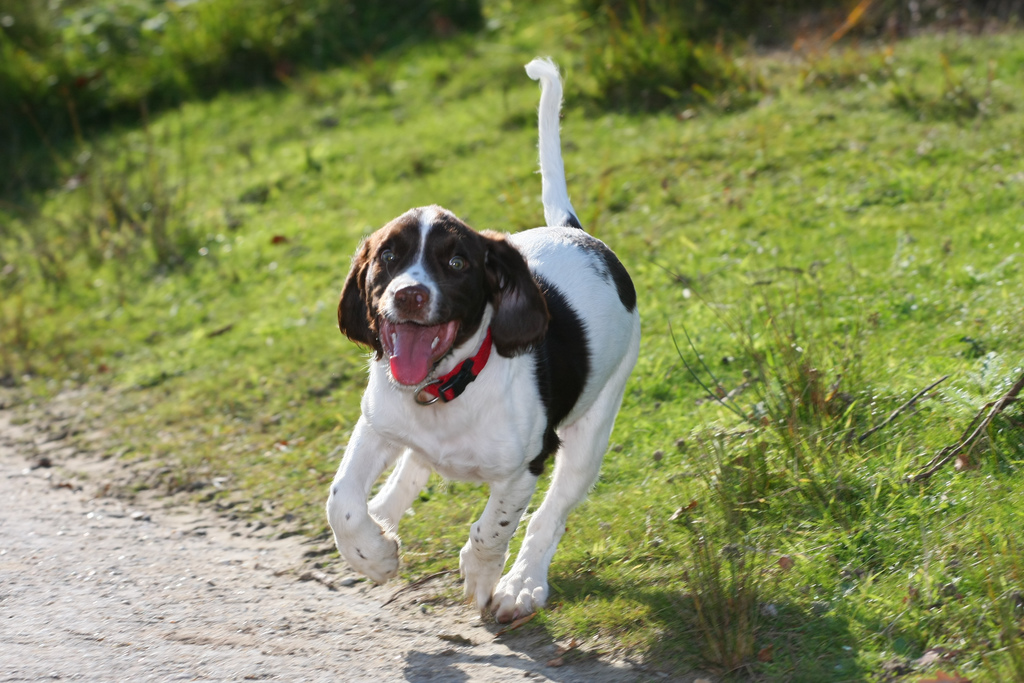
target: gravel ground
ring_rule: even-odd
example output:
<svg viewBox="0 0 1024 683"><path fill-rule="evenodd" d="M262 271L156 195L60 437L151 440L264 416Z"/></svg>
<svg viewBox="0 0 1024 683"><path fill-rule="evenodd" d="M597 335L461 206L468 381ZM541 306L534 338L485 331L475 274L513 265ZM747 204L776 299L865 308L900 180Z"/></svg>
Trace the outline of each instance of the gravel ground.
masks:
<svg viewBox="0 0 1024 683"><path fill-rule="evenodd" d="M0 680L133 681L137 680L510 681L527 680L602 683L654 680L693 681L693 674L673 675L610 660L580 644L567 653L543 633L525 627L504 635L465 605L437 598L436 590L449 589L455 577L440 577L425 586L373 586L350 574L339 559L340 573L328 575L311 568L308 543L298 536L279 540L209 509L168 505L166 500L106 497L123 463L87 446L104 436L84 415L88 397L68 393L52 405L10 408L0 401Z"/></svg>

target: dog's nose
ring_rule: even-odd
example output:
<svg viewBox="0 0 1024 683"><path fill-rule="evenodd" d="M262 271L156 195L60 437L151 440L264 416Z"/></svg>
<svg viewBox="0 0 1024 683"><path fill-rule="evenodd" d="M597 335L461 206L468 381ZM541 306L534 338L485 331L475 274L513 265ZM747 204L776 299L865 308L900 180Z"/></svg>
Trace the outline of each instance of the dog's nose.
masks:
<svg viewBox="0 0 1024 683"><path fill-rule="evenodd" d="M413 314L421 312L429 303L430 297L429 289L422 285L414 285L401 288L395 292L394 299L396 307L402 312L408 314Z"/></svg>

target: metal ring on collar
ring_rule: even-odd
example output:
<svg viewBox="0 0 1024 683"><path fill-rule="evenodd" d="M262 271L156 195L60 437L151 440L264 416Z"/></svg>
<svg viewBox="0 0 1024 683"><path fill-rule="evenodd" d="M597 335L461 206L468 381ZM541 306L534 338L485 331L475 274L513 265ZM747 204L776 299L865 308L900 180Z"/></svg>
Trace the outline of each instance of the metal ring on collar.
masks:
<svg viewBox="0 0 1024 683"><path fill-rule="evenodd" d="M441 395L430 397L429 400L422 400L421 396L422 397L425 393L425 389L421 389L416 395L414 400L420 405L425 406L431 405L441 399ZM428 398L431 395L427 394Z"/></svg>

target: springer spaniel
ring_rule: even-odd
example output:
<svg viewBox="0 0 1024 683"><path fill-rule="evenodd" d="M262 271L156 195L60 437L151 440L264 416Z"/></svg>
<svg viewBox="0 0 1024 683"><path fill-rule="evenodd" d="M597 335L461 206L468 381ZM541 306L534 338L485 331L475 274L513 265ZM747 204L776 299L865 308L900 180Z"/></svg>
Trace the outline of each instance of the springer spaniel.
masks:
<svg viewBox="0 0 1024 683"><path fill-rule="evenodd" d="M361 412L330 490L326 511L341 555L357 570L380 584L396 575L399 565L398 523L434 470L446 478L489 483L489 500L459 556L465 591L482 611L490 607L499 621L510 621L543 607L548 596L547 573L569 513L595 483L626 383L639 353L640 325L634 286L620 261L606 245L583 231L567 194L559 140L559 117L562 89L557 67L549 60L535 59L525 67L528 75L542 84L539 113L540 161L546 227L510 234L475 230L438 205L411 209L371 235L357 249L337 310L341 332L374 350ZM549 457L554 455L554 473L545 500L531 516L518 558L503 577L509 544ZM380 492L367 504L369 492L383 470L398 462Z"/></svg>

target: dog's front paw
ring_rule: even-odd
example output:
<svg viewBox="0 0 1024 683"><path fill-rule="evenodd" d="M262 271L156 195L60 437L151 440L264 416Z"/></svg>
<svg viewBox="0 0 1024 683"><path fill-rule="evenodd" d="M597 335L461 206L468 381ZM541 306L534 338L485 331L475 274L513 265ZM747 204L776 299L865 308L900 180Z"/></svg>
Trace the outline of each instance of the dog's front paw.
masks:
<svg viewBox="0 0 1024 683"><path fill-rule="evenodd" d="M361 534L361 538L341 540L336 534L335 540L340 553L354 569L379 584L385 583L397 574L399 566L399 543L397 538L381 529L379 533Z"/></svg>
<svg viewBox="0 0 1024 683"><path fill-rule="evenodd" d="M471 540L462 549L460 553L460 573L464 580L464 595L466 599L472 598L479 609L484 610L489 606L493 590L499 579L504 566L505 556L487 558L481 553L473 548Z"/></svg>
<svg viewBox="0 0 1024 683"><path fill-rule="evenodd" d="M499 581L493 592L491 607L497 621L504 623L529 615L545 605L549 590L545 574L535 575L514 565L512 570Z"/></svg>

